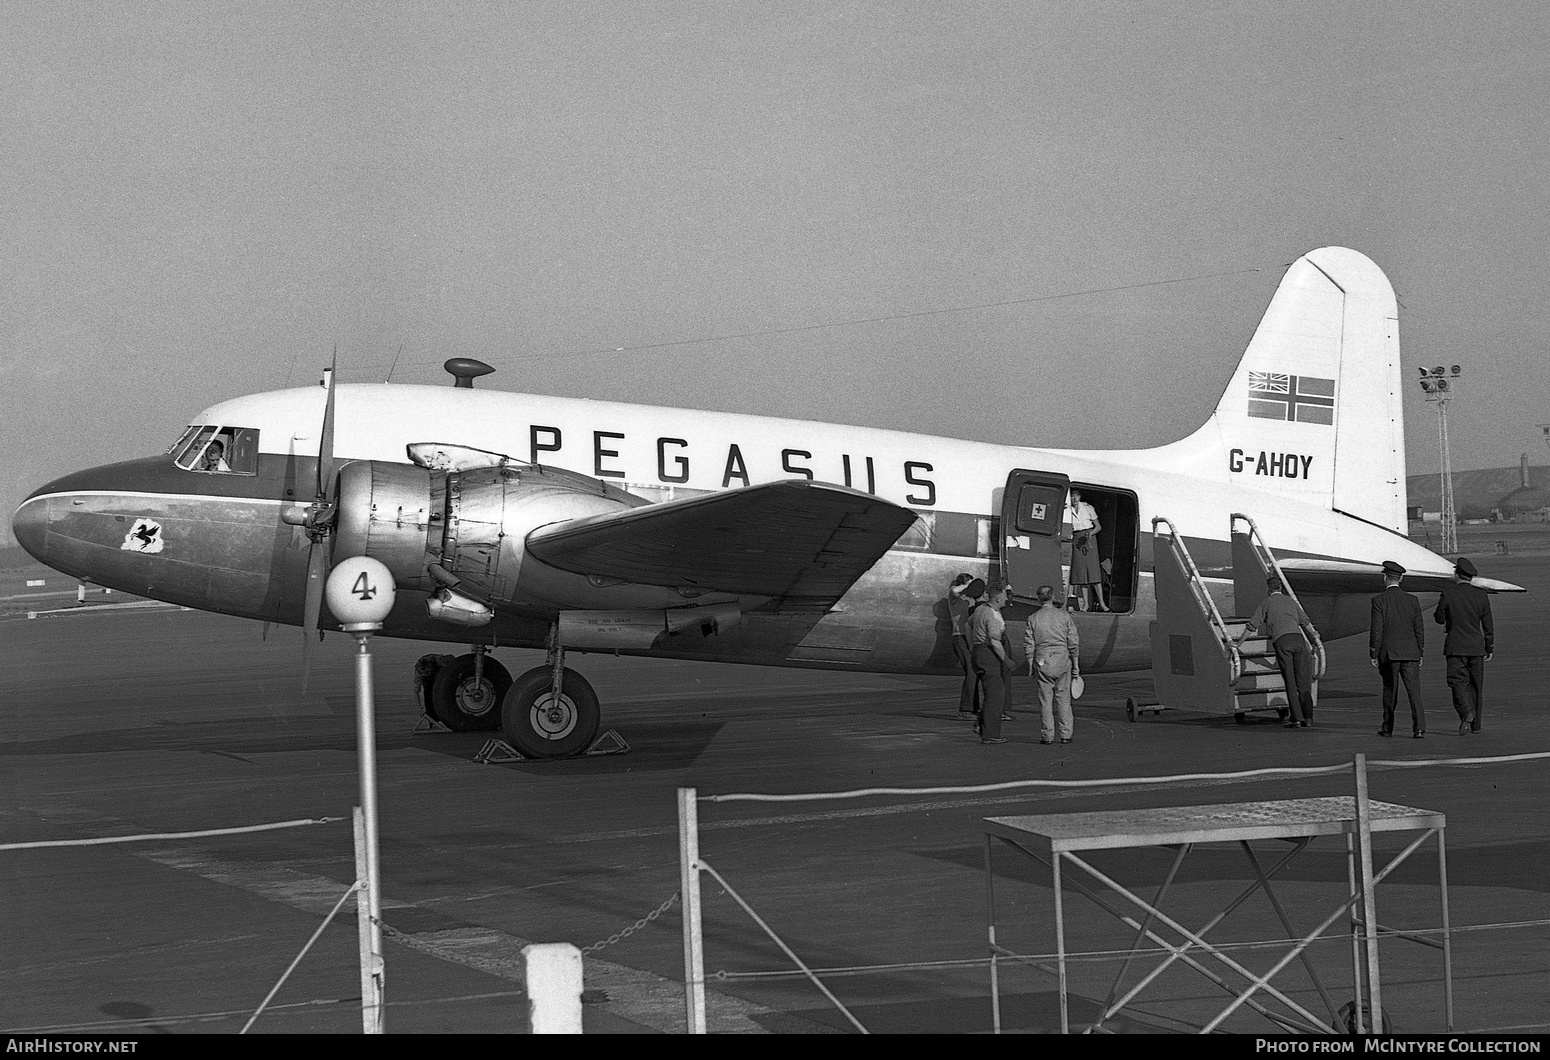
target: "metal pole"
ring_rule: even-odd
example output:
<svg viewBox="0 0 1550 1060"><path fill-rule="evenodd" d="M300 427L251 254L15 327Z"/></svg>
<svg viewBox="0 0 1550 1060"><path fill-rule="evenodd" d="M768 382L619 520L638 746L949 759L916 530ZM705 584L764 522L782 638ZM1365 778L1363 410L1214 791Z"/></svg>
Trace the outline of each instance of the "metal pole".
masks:
<svg viewBox="0 0 1550 1060"><path fill-rule="evenodd" d="M1371 1034L1381 1034L1385 1025L1383 1020L1378 945L1378 922L1376 909L1372 846L1371 810L1365 754L1355 754L1355 769L1356 787L1355 810L1360 856L1361 883L1368 986L1371 1000Z"/></svg>
<svg viewBox="0 0 1550 1060"><path fill-rule="evenodd" d="M986 897L990 982L992 997L992 1033L1001 1034L1001 1018L999 988L998 963L993 878L993 837L987 832L984 836L984 855L986 886Z"/></svg>
<svg viewBox="0 0 1550 1060"><path fill-rule="evenodd" d="M1451 457L1447 426L1447 415L1448 398L1440 398L1438 402L1443 508L1443 550L1445 554L1456 554L1458 550L1457 533L1457 519L1451 470Z"/></svg>
<svg viewBox="0 0 1550 1060"><path fill-rule="evenodd" d="M707 1034L705 1005L703 945L698 847L697 792L695 788L678 788L678 805L685 983L685 997L688 1034Z"/></svg>
<svg viewBox="0 0 1550 1060"><path fill-rule="evenodd" d="M1060 851L1052 850L1051 865L1057 939L1057 954L1061 1035L1069 1034L1068 989L1060 864L1062 855Z"/></svg>
<svg viewBox="0 0 1550 1060"><path fill-rule="evenodd" d="M1360 923L1356 905L1352 903L1348 913L1348 925L1351 935L1351 951L1353 971L1353 1018L1354 1033L1365 1034L1365 1023L1363 999L1363 968L1361 939L1358 929ZM1349 893L1357 893L1357 863L1356 837L1348 832L1345 837L1346 845L1346 858Z"/></svg>
<svg viewBox="0 0 1550 1060"><path fill-rule="evenodd" d="M1446 862L1445 829L1440 827L1436 832L1438 845L1439 877L1442 911L1445 1005L1445 1018L1447 1030L1452 1032L1454 1024L1453 1001L1453 987L1451 970L1451 931Z"/></svg>
<svg viewBox="0 0 1550 1060"><path fill-rule="evenodd" d="M378 838L377 789L374 723L374 701L371 658L368 650L369 632L355 633L359 648L356 658L356 697L361 803L365 844L365 896L369 920L370 990L365 990L367 970L363 968L363 1031L368 1034L385 1034L385 964L382 947L380 869Z"/></svg>
<svg viewBox="0 0 1550 1060"><path fill-rule="evenodd" d="M353 810L353 828L356 882L354 892L357 909L357 923L360 985L362 1004L363 1033L374 1033L374 1010L370 1000L374 997L377 982L372 937L372 923L366 882L370 872L364 813L358 804Z"/></svg>

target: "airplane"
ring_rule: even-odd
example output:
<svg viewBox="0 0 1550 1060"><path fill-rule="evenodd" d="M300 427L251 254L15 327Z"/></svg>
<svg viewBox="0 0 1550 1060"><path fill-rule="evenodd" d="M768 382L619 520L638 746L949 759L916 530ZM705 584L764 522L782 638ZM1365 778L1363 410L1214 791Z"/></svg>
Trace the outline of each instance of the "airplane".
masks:
<svg viewBox="0 0 1550 1060"><path fill-rule="evenodd" d="M85 581L182 606L304 628L306 645L340 625L322 614L323 582L334 563L362 554L383 561L394 577L397 599L380 635L470 645L463 656L426 657L427 711L454 731L497 730L525 757L563 757L584 752L601 728L599 698L565 655L590 652L905 674L958 674L945 603L947 585L960 571L1011 586L1010 626L1026 618L1039 585L1064 586L1070 558L1069 489L1078 487L1100 516L1099 551L1110 573L1109 612L1076 611L1083 674L1158 668L1169 647L1159 595L1167 536L1188 549L1202 594L1230 614L1244 591L1234 579L1234 528L1243 513L1327 640L1364 632L1384 559L1407 567L1406 589L1436 592L1453 579L1452 562L1408 540L1396 296L1381 269L1359 251L1325 246L1290 265L1211 417L1188 437L1156 448L1088 451L992 444L818 422L509 393L472 385L494 368L465 357L446 362L455 385L356 384L295 388L225 400L199 413L165 453L68 474L33 492L12 519L17 541L39 561ZM490 649L547 649L547 662L513 678ZM1510 583L1479 578L1489 591L1523 591Z"/></svg>

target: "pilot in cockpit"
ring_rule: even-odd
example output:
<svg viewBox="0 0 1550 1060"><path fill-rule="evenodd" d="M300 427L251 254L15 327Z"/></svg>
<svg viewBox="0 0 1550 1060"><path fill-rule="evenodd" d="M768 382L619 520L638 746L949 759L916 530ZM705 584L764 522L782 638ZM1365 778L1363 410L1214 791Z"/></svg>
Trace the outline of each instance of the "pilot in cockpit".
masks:
<svg viewBox="0 0 1550 1060"><path fill-rule="evenodd" d="M200 470L207 472L229 472L231 468L225 459L225 446L222 440L216 439L211 442L202 456Z"/></svg>

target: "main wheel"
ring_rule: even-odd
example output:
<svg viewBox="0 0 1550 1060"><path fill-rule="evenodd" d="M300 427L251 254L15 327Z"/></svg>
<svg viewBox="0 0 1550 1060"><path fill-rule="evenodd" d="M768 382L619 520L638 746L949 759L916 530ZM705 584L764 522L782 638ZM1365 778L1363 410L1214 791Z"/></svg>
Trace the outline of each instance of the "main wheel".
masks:
<svg viewBox="0 0 1550 1060"><path fill-rule="evenodd" d="M601 715L598 698L588 682L578 673L567 668L563 672L561 693L557 700L553 693L553 672L550 666L539 666L519 676L512 685L503 702L501 710L502 728L507 742L525 756L536 758L556 758L579 754L592 744L600 726Z"/></svg>
<svg viewBox="0 0 1550 1060"><path fill-rule="evenodd" d="M1137 718L1137 705L1134 697L1127 697L1125 704L1126 715L1129 722L1134 723Z"/></svg>
<svg viewBox="0 0 1550 1060"><path fill-rule="evenodd" d="M475 656L470 652L439 668L432 687L432 697L437 719L454 731L486 731L500 728L500 703L512 684L512 678L504 666L487 656L484 661L482 680L475 681Z"/></svg>
<svg viewBox="0 0 1550 1060"><path fill-rule="evenodd" d="M1248 717L1247 712L1237 712L1234 716L1237 724L1242 725L1248 724Z"/></svg>

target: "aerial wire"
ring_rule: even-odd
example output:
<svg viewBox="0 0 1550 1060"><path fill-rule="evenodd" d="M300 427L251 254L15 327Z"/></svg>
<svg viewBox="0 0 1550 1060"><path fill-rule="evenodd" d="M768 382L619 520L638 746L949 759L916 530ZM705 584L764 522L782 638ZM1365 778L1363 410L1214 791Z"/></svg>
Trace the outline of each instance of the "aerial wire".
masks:
<svg viewBox="0 0 1550 1060"><path fill-rule="evenodd" d="M783 335L867 324L873 324L1021 305L1042 303L1100 294L1124 292L1154 287L1251 274L1265 271L1265 266L1254 267L1120 285L1001 300L997 301L851 319L721 334L676 340L559 352L539 357L543 360L624 352L640 352L743 339ZM427 366L440 362L408 362L407 366ZM382 367L378 365L361 365L356 368Z"/></svg>

